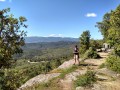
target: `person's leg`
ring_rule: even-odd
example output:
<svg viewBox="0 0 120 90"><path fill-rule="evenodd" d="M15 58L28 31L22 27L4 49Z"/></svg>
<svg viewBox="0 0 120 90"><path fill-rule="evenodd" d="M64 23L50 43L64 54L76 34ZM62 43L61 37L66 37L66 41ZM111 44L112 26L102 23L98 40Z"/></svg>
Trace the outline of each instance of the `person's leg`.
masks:
<svg viewBox="0 0 120 90"><path fill-rule="evenodd" d="M79 58L79 54L78 53L77 58L78 64L80 64Z"/></svg>
<svg viewBox="0 0 120 90"><path fill-rule="evenodd" d="M75 62L74 65L76 62L76 55L74 53L74 58Z"/></svg>

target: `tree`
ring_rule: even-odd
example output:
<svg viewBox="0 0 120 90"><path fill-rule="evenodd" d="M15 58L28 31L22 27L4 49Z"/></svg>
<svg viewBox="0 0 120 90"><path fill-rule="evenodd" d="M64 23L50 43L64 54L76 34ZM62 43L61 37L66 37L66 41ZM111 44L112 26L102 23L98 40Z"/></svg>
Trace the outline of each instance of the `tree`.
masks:
<svg viewBox="0 0 120 90"><path fill-rule="evenodd" d="M120 44L120 5L115 9L117 10L115 10L111 13L110 22L111 27L110 28L108 34L108 39L112 45L119 44Z"/></svg>
<svg viewBox="0 0 120 90"><path fill-rule="evenodd" d="M93 47L94 49L98 49L102 48L103 42L103 40L97 40L91 39L90 42L90 47Z"/></svg>
<svg viewBox="0 0 120 90"><path fill-rule="evenodd" d="M86 51L87 50L89 49L90 43L90 32L88 30L84 31L81 35L80 40L80 54L84 54Z"/></svg>
<svg viewBox="0 0 120 90"><path fill-rule="evenodd" d="M26 27L28 26L23 23L27 21L28 20L24 17L22 17L22 16L17 19L18 18L14 18L14 15L10 14L12 15L9 15L8 12L10 12L10 8L5 9L1 10L0 11L0 68L2 67L6 67L10 66L10 61L14 59L11 57L15 54L23 53L22 52L22 50L21 45L22 47L25 43L24 40L24 36L26 36L26 32L25 32L22 30L21 29L21 27L23 27L22 29L24 28L28 28Z"/></svg>
<svg viewBox="0 0 120 90"><path fill-rule="evenodd" d="M104 37L105 41L109 43L110 43L110 45L114 47L115 55L116 53L119 57L120 55L120 4L117 8L109 13L106 13L103 18L103 21L102 22L98 22L97 25L97 26L100 30L100 31Z"/></svg>
<svg viewBox="0 0 120 90"><path fill-rule="evenodd" d="M110 24L110 18L112 10L110 13L106 13L103 18L103 21L101 22L97 22L96 28L97 26L99 29L99 30L103 36L105 42L107 39L108 35L108 31L111 25Z"/></svg>
<svg viewBox="0 0 120 90"><path fill-rule="evenodd" d="M115 9L117 10L115 10L111 13L110 22L111 26L108 33L108 39L112 46L113 45L114 46L114 50L116 55L120 56L120 5Z"/></svg>

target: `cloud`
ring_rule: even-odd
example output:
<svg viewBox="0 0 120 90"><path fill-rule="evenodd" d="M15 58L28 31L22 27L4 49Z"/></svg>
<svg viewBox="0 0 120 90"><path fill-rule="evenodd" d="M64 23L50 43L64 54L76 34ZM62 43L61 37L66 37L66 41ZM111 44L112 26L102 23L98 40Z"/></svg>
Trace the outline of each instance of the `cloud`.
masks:
<svg viewBox="0 0 120 90"><path fill-rule="evenodd" d="M5 2L7 0L0 0L0 2Z"/></svg>
<svg viewBox="0 0 120 90"><path fill-rule="evenodd" d="M8 0L0 0L0 2L4 2ZM12 2L12 0L9 0L9 2Z"/></svg>
<svg viewBox="0 0 120 90"><path fill-rule="evenodd" d="M50 34L49 37L62 37L64 35L60 34Z"/></svg>
<svg viewBox="0 0 120 90"><path fill-rule="evenodd" d="M89 17L97 17L97 14L93 13L88 13L84 16Z"/></svg>

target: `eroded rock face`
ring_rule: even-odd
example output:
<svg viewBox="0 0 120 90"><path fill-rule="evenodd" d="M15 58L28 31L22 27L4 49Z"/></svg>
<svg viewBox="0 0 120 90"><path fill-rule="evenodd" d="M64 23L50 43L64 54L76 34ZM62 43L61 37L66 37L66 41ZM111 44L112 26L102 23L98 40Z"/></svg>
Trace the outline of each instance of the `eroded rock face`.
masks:
<svg viewBox="0 0 120 90"><path fill-rule="evenodd" d="M66 69L71 67L71 65L72 67L75 62L74 59L70 59L72 60L66 61L56 69ZM78 61L75 63L78 64ZM79 61L81 61L80 59Z"/></svg>
<svg viewBox="0 0 120 90"><path fill-rule="evenodd" d="M41 74L29 80L18 89L16 90L23 90L28 87L30 87L36 84L42 83L46 83L47 82L53 78L54 78L60 75L60 73L53 73L49 74Z"/></svg>

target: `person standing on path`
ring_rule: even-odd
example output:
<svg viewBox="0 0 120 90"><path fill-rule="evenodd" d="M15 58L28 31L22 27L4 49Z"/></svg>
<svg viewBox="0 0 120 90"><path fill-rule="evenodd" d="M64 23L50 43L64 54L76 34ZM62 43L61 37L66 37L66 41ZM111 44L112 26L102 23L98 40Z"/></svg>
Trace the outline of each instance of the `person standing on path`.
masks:
<svg viewBox="0 0 120 90"><path fill-rule="evenodd" d="M75 45L74 51L73 54L74 52L74 57L75 63L73 64L75 64L77 60L79 65L80 64L79 57L79 47L78 49L77 45Z"/></svg>

